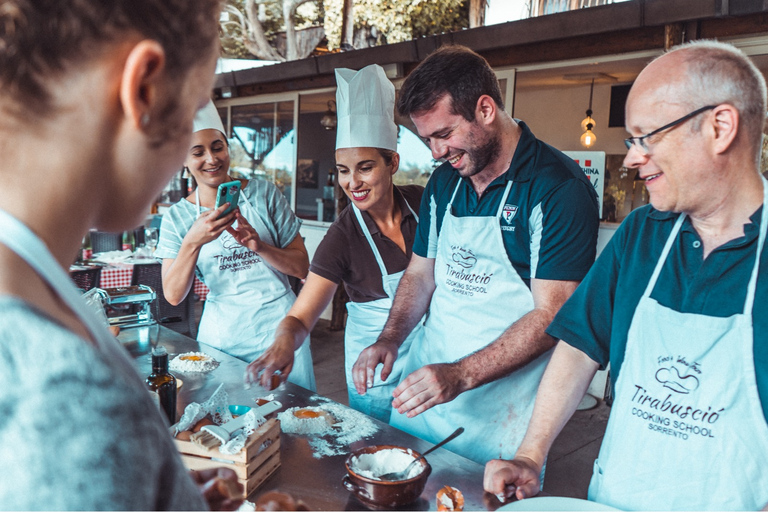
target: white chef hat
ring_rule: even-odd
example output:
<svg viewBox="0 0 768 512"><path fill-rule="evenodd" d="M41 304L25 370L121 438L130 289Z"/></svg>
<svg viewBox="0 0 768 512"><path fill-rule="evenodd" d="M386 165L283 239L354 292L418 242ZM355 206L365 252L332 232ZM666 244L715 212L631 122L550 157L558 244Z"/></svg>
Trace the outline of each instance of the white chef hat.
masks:
<svg viewBox="0 0 768 512"><path fill-rule="evenodd" d="M196 132L207 129L215 129L219 131L223 134L226 134L223 124L216 108L212 101L210 101L196 113L193 124L193 133Z"/></svg>
<svg viewBox="0 0 768 512"><path fill-rule="evenodd" d="M394 122L395 88L379 65L372 64L358 71L340 68L335 70L337 85L337 130L336 149L355 147L373 147L397 151L397 127Z"/></svg>

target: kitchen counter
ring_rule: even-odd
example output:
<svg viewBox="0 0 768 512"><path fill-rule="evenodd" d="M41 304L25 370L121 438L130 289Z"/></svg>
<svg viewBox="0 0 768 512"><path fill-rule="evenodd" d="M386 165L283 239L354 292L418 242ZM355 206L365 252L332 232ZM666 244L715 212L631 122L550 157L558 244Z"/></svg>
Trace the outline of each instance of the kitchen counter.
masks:
<svg viewBox="0 0 768 512"><path fill-rule="evenodd" d="M282 410L297 406L317 406L325 401L313 392L289 383L284 383L276 390L266 391L257 386L245 390L243 382L246 363L164 327L156 326L125 329L117 337L134 357L140 375L149 375L151 368L150 348L155 345L165 346L171 357L180 353L195 351L207 353L219 361L220 367L208 373L175 373L183 382L177 399L177 418L181 414L188 403L205 401L223 383L232 404L255 406L255 399L272 394L283 406ZM311 510L367 510L366 506L342 486L342 479L346 473L344 463L348 454L316 457L309 442L310 436L282 433L281 434L281 467L248 497L253 502L257 496L267 490L279 490L305 502ZM424 491L418 501L407 506L407 510L436 510L436 492L445 485L450 485L460 490L465 497L465 510L496 510L501 504L494 496L483 491L482 486L484 466L441 448L426 457L433 469ZM421 440L391 426L372 419L379 428L371 437L349 444L349 451L368 445L389 444L407 447L422 452L431 447L431 443Z"/></svg>

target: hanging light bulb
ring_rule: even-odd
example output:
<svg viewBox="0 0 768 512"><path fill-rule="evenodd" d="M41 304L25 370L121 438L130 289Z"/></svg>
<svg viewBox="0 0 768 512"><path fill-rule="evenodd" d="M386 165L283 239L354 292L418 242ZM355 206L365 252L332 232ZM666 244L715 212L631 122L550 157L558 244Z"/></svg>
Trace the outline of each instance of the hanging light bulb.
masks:
<svg viewBox="0 0 768 512"><path fill-rule="evenodd" d="M582 135L580 139L581 144L585 147L588 148L592 147L596 141L596 137L594 133L591 128L592 128L592 124L587 124L587 129Z"/></svg>
<svg viewBox="0 0 768 512"><path fill-rule="evenodd" d="M591 82L590 93L589 106L586 112L586 118L581 123L582 130L585 130L580 139L582 146L589 148L593 146L596 140L596 136L592 130L595 126L595 123L592 117L592 103L594 84L594 77Z"/></svg>

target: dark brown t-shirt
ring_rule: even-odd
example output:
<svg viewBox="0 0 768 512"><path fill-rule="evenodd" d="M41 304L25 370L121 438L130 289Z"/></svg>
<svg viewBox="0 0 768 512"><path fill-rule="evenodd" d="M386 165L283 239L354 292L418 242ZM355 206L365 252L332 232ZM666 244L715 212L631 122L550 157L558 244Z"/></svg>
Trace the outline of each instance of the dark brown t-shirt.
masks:
<svg viewBox="0 0 768 512"><path fill-rule="evenodd" d="M342 211L337 219L331 226L315 252L310 267L310 271L335 283L343 282L351 301L356 302L367 302L386 297L382 284L381 273L373 253L350 204ZM395 186L395 200L399 202L402 214L401 229L404 238L407 253L403 253L397 244L382 234L373 220L366 212L361 212L389 275L405 270L410 260L417 226L417 222L406 203L418 214L424 188L416 185L401 186Z"/></svg>

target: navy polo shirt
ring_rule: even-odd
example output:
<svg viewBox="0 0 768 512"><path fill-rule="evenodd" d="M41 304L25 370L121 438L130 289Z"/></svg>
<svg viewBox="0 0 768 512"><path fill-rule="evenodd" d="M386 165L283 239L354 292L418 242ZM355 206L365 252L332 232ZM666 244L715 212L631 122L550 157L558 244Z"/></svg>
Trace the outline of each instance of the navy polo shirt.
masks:
<svg viewBox="0 0 768 512"><path fill-rule="evenodd" d="M509 168L506 173L496 178L479 198L468 179L463 178L446 162L435 170L427 185L422 199L420 221L413 249L414 253L427 258L436 258L437 244L446 210L457 184L461 182L453 204L452 214L458 217L475 216L496 216L508 182L513 182L504 206L505 214L499 220L503 241L509 260L522 279L530 287L530 278L554 280L582 280L594 262L599 224L597 194L582 170L571 158L536 138L522 121L517 121L523 130Z"/></svg>
<svg viewBox="0 0 768 512"><path fill-rule="evenodd" d="M563 307L547 330L549 334L579 349L603 367L611 363L611 383L614 387L623 363L630 324L639 301L648 283L678 214L659 211L648 205L632 212L619 227L587 276ZM704 261L702 243L690 220L686 218L665 262L651 296L662 305L679 312L699 314L716 317L728 317L743 311L749 278L754 265L762 206L750 218L751 222L744 225L744 236L733 240L713 250ZM758 389L766 421L768 417L768 317L765 310L768 299L768 250L762 250L753 313L754 339L743 342L752 343Z"/></svg>

